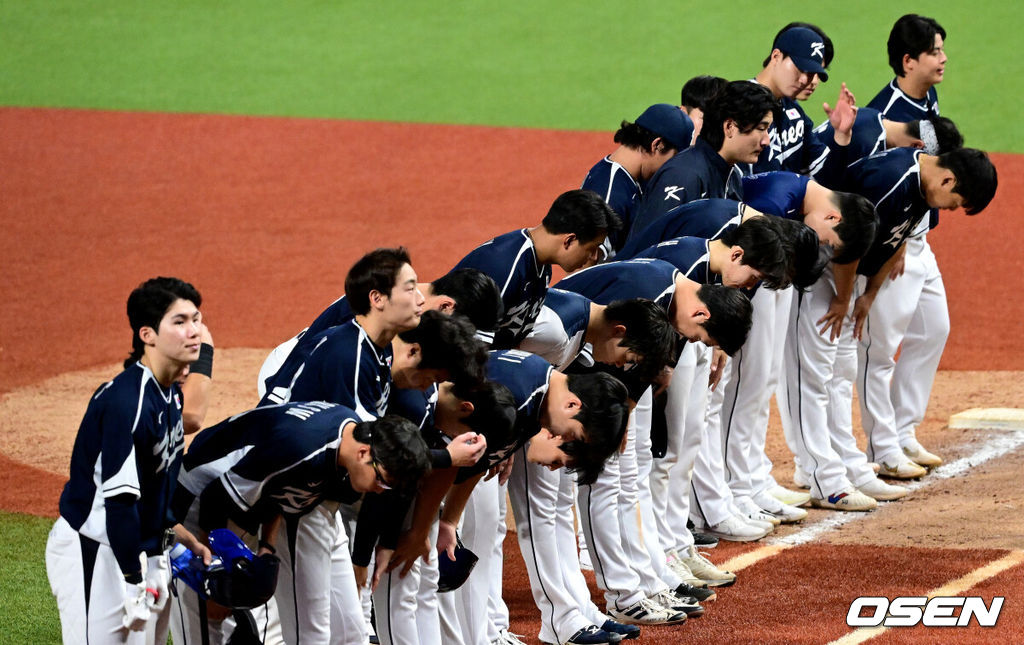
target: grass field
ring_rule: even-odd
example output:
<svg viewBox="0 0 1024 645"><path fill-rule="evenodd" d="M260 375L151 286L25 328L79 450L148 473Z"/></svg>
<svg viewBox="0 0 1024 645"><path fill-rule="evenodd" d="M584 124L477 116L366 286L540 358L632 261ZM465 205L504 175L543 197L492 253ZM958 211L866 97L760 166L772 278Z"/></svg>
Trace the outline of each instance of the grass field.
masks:
<svg viewBox="0 0 1024 645"><path fill-rule="evenodd" d="M766 3L748 0L717 4L647 0L618 3L522 1L492 11L492 5L476 2L269 2L210 3L194 1L156 3L55 0L0 3L0 106L270 115L612 131L622 118L632 118L653 101L677 102L679 87L690 76L707 73L742 79L756 74L777 28L794 18L816 22L834 38L837 54L830 83L820 88L817 101L833 98L839 81L846 80L864 105L891 76L883 48L890 25L908 6L875 0L850 3ZM1022 26L1017 2L967 3L941 0L919 7L947 27L948 79L939 88L943 113L957 121L969 145L1000 152L1024 152L1024 127L1016 117L1016 80L1024 76L1024 59L1014 55ZM43 551L51 520L0 512L0 643L58 643L58 615L46 581Z"/></svg>

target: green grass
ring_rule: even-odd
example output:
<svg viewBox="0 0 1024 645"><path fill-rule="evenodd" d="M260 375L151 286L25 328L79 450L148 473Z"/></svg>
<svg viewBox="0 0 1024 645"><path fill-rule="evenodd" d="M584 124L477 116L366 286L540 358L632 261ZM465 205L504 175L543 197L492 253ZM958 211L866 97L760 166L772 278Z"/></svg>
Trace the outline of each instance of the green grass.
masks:
<svg viewBox="0 0 1024 645"><path fill-rule="evenodd" d="M55 599L50 591L46 573L44 553L47 536L53 523L53 519L4 512L0 511L0 534L3 538L0 542L0 643L29 643L36 645L61 642L60 625Z"/></svg>
<svg viewBox="0 0 1024 645"><path fill-rule="evenodd" d="M699 73L713 73L732 78L750 77L757 71L777 28L792 18L820 23L837 44L831 83L819 89L819 101L834 97L837 81L846 80L864 104L892 75L885 62L885 41L891 22L908 8L888 2L766 4L749 0L728 3L640 1L624 3L526 1L499 6L477 2L259 1L224 3L196 2L154 3L62 0L43 3L7 2L0 7L0 104L14 105L298 116L607 130L656 101L676 101L682 81ZM996 150L1024 152L1024 130L1006 108L1016 103L1015 80L1024 74L1024 60L1014 55L1022 25L1014 2L986 2L982 6L950 0L936 0L921 8L947 27L950 66L940 90L943 112L958 121L970 145ZM817 121L820 110L808 110Z"/></svg>

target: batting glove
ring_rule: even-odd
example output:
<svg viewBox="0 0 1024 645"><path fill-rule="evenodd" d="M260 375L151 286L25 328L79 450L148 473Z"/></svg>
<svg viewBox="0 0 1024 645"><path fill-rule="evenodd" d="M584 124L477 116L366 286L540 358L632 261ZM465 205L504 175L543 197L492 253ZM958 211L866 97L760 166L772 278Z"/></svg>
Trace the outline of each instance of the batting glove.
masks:
<svg viewBox="0 0 1024 645"><path fill-rule="evenodd" d="M150 559L147 573L145 579L148 607L154 612L161 612L166 605L168 598L168 589L170 573L168 557L165 553Z"/></svg>
<svg viewBox="0 0 1024 645"><path fill-rule="evenodd" d="M125 591L123 624L125 628L131 631L144 631L151 614L148 598L150 595L144 584L136 584L125 582Z"/></svg>

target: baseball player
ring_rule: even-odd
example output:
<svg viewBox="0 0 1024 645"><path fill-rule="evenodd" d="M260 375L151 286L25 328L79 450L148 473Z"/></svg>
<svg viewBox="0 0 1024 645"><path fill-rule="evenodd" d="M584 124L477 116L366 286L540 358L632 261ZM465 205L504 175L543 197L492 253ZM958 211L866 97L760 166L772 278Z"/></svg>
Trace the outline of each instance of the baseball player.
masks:
<svg viewBox="0 0 1024 645"><path fill-rule="evenodd" d="M49 535L46 548L47 575L59 608L64 643L166 643L169 613L167 608L169 572L166 550L174 537L210 563L210 551L192 533L170 521L170 505L183 452L182 392L179 384L189 366L201 357L201 295L192 285L173 277L148 279L132 292L127 301L127 312L132 331L132 352L119 376L101 386L92 396L79 429L71 457L70 476L59 501L60 515ZM211 365L197 365L208 375Z"/></svg>
<svg viewBox="0 0 1024 645"><path fill-rule="evenodd" d="M486 455L476 466L464 470L456 479L457 485L448 493L440 521L437 548L451 557L455 542L455 528L461 520L462 542L481 558L464 586L441 597L441 613L455 619L450 626L457 633L444 632L444 642L489 643L487 605L481 600L489 595L494 554L492 547L495 526L500 520L498 509L497 478L481 480L486 470L511 459L513 454L543 427L563 439L562 450L569 456L569 466L585 477L594 477L600 472L606 459L618 448L625 428L627 414L625 386L607 374L567 375L557 371L546 361L535 355L518 350L493 351L488 365L488 377L512 391L517 407L515 430L504 442L490 441Z"/></svg>
<svg viewBox="0 0 1024 645"><path fill-rule="evenodd" d="M261 407L238 414L200 433L191 444L179 477L180 488L175 500L176 514L201 535L230 521L249 535L260 537L258 556L280 554L282 565L275 594L285 643L334 643L330 633L333 535L299 535L292 519L311 513L323 513L321 501L353 503L364 493L414 486L429 468L427 448L414 424L395 415L363 422L351 408L323 402L304 402ZM184 585L176 583L174 635L175 643L200 643L201 622L198 596Z"/></svg>
<svg viewBox="0 0 1024 645"><path fill-rule="evenodd" d="M551 278L551 265L557 264L568 273L597 261L600 247L609 231L615 231L620 225L618 217L596 193L588 190L572 190L561 194L554 202L540 225L511 232L492 239L473 250L456 265L455 269L475 268L490 276L500 288L505 310L492 345L496 349L514 348L527 336L543 304L544 295Z"/></svg>
<svg viewBox="0 0 1024 645"><path fill-rule="evenodd" d="M786 353L788 405L800 467L808 469L813 504L840 510L871 510L878 500L896 499L907 494L907 488L885 484L878 479L841 418L842 393L830 394L837 351L836 338L840 339L838 348L853 347L854 340L864 334L861 361L876 360L891 361L896 348L884 344L900 334L880 333L876 338L869 311L911 231L926 215L929 207L951 209L965 206L969 212L979 212L993 197L997 182L995 168L982 151L961 148L936 158L910 148L897 148L857 161L848 168L846 186L874 200L880 224L874 243L858 264L836 265L811 290L799 296L793 307L791 333ZM895 473L909 464L899 447L895 433L865 426L871 454L877 458L894 460L882 472ZM863 403L882 418L889 393L862 391ZM842 329L845 317L852 316L854 324ZM849 303L856 289L857 299Z"/></svg>
<svg viewBox="0 0 1024 645"><path fill-rule="evenodd" d="M703 584L702 580L720 580L726 575L693 550L683 557L693 574L693 578L674 580L672 571L657 573L639 533L639 524L618 519L631 517L637 505L638 476L636 462L635 430L627 434L626 451L607 463L604 471L593 484L579 486L578 502L585 535L599 586L604 589L608 613L621 622L652 624L678 621L684 612L676 612L651 599L675 591L664 578L676 583ZM715 286L700 285L681 276L675 266L660 260L629 260L591 267L561 280L559 287L585 296L595 302L611 302L622 297L643 297L654 301L667 311L675 329L689 340L721 345L729 349L741 344L747 328L745 320L749 313L749 301L737 291ZM641 399L649 381L634 384L632 398Z"/></svg>
<svg viewBox="0 0 1024 645"><path fill-rule="evenodd" d="M923 222L908 240L904 257L894 269L892 291L901 293L904 300L918 304L903 337L899 361L893 371L890 389L896 416L895 422L905 454L920 465L930 467L941 464L941 458L923 448L916 439L915 429L924 417L934 377L949 331L948 309L941 274L927 239L927 230L938 225L938 210L932 210L927 225ZM936 120L939 108L935 86L942 81L947 60L944 50L945 30L932 18L909 14L896 21L890 33L887 45L889 62L895 74L894 79L874 97L869 105L891 120L913 122L923 119Z"/></svg>
<svg viewBox="0 0 1024 645"><path fill-rule="evenodd" d="M592 167L583 182L582 189L595 191L616 212L622 223L621 228L610 233L602 247L604 259L611 258L622 245L631 223L633 209L642 192L641 188L665 162L678 152L689 147L693 137L694 127L688 116L676 107L665 103L650 106L632 123L623 120L613 139L620 146Z"/></svg>
<svg viewBox="0 0 1024 645"><path fill-rule="evenodd" d="M535 436L514 463L508 489L517 523L517 536L529 576L533 597L543 619L539 639L548 643L614 643L616 634L632 637L639 634L639 628L613 621L592 603L577 558L572 506L575 495L573 477L556 466L565 458L556 439ZM635 364L634 368L655 375L671 360L675 334L664 310L649 300L634 299L599 305L578 294L554 288L549 290L544 307L522 349L536 353L564 371L578 358L589 364L596 362L622 367L626 363Z"/></svg>
<svg viewBox="0 0 1024 645"><path fill-rule="evenodd" d="M704 114L711 99L723 89L729 82L724 78L707 75L701 75L690 79L682 86L681 91L680 107L689 117L693 123L694 129L694 137L698 136L703 124Z"/></svg>
<svg viewBox="0 0 1024 645"><path fill-rule="evenodd" d="M503 312L500 294L492 279L475 269L461 269L449 273L429 283L418 283L417 288L424 297L423 310L435 309L448 314L457 312L467 317L483 338L493 332ZM266 395L266 381L276 374L300 339L305 335L312 336L334 327L351 321L355 315L348 303L347 297L343 295L322 312L306 329L273 350L260 368L257 387L260 398Z"/></svg>
<svg viewBox="0 0 1024 645"><path fill-rule="evenodd" d="M768 91L757 85L741 81L730 83L709 102L700 134L692 146L665 163L651 179L648 189L634 216L631 231L640 231L655 218L678 205L703 198L741 198L740 170L735 164L755 162L768 143L768 131L774 119L777 103Z"/></svg>

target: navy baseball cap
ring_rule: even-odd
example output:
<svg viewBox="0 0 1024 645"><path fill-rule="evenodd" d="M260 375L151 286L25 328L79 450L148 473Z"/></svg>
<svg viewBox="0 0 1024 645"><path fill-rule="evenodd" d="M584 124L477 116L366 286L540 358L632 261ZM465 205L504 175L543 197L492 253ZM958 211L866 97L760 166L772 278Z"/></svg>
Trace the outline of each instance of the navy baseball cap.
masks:
<svg viewBox="0 0 1024 645"><path fill-rule="evenodd" d="M694 127L689 117L678 107L670 104L661 103L650 106L635 121L636 125L640 126L654 133L668 142L678 151L686 150L691 144Z"/></svg>
<svg viewBox="0 0 1024 645"><path fill-rule="evenodd" d="M784 54L788 55L800 71L808 73L816 73L822 81L828 81L828 75L823 64L825 44L824 39L811 29L800 27L793 27L778 35L773 44L773 49L778 49Z"/></svg>

